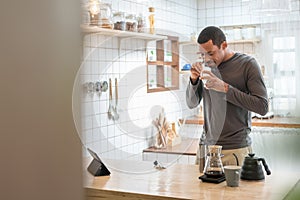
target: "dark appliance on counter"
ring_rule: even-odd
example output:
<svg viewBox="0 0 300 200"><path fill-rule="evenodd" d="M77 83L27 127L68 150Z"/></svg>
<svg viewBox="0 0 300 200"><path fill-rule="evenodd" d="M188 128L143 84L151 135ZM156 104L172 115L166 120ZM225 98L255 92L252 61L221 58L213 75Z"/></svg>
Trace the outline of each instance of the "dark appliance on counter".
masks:
<svg viewBox="0 0 300 200"><path fill-rule="evenodd" d="M248 180L261 180L265 178L261 163L261 161L265 169L267 175L270 175L271 173L266 163L264 158L259 158L254 156L256 155L252 153L253 154L247 154L250 156L246 156L242 167L241 174L241 179Z"/></svg>
<svg viewBox="0 0 300 200"><path fill-rule="evenodd" d="M110 172L103 163L99 157L95 152L88 148L87 149L89 153L90 153L93 158L92 162L90 164L87 169L92 175L97 176L103 176L110 175Z"/></svg>

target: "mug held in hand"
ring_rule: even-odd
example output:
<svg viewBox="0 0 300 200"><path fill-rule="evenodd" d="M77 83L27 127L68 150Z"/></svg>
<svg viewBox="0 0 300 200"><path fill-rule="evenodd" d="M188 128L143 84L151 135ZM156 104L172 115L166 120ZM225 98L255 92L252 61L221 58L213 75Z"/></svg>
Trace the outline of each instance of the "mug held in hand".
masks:
<svg viewBox="0 0 300 200"><path fill-rule="evenodd" d="M201 74L201 78L204 77L206 77L210 75L204 72L205 71L211 71L211 68L209 67L205 67L207 66L203 67ZM208 79L201 79L204 84L206 84L207 80Z"/></svg>

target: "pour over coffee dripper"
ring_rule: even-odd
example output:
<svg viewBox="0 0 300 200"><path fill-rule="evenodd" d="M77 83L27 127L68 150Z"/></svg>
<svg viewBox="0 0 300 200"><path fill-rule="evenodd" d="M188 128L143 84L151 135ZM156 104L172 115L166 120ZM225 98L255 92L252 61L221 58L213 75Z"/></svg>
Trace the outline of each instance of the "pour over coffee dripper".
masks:
<svg viewBox="0 0 300 200"><path fill-rule="evenodd" d="M207 177L212 178L219 178L223 176L224 176L224 170L223 165L221 159L221 154L222 146L218 145L210 145L206 148L208 148L208 153L206 157L206 160L204 169L204 173Z"/></svg>

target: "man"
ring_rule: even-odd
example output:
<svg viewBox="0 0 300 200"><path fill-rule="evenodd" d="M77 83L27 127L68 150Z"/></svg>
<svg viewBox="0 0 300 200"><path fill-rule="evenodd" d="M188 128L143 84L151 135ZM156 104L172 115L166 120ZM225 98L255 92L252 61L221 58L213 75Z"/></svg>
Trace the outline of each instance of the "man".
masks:
<svg viewBox="0 0 300 200"><path fill-rule="evenodd" d="M203 99L204 124L203 127L203 136L201 142L207 145L222 145L222 159L223 165L236 164L234 153L237 157L241 165L246 155L251 152L251 139L249 136L251 129L251 111L264 116L268 111L268 100L267 93L263 78L258 64L255 59L244 54L234 52L228 48L225 36L221 29L213 26L209 26L202 30L198 38L200 54L205 55L205 64L197 62L192 65L190 79L186 92L186 101L189 108L194 108L198 106ZM203 70L204 65L210 67L211 71L207 70Z"/></svg>

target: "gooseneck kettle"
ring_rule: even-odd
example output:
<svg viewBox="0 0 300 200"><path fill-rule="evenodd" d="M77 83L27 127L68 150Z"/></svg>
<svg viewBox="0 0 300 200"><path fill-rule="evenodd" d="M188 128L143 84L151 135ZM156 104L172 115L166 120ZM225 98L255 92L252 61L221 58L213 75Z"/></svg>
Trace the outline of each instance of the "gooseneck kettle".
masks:
<svg viewBox="0 0 300 200"><path fill-rule="evenodd" d="M271 173L271 172L268 167L264 158L261 158L255 157L255 154L251 153L246 156L241 170L241 179L248 180L261 180L265 178L261 163L263 164L265 170L267 175L270 175Z"/></svg>

